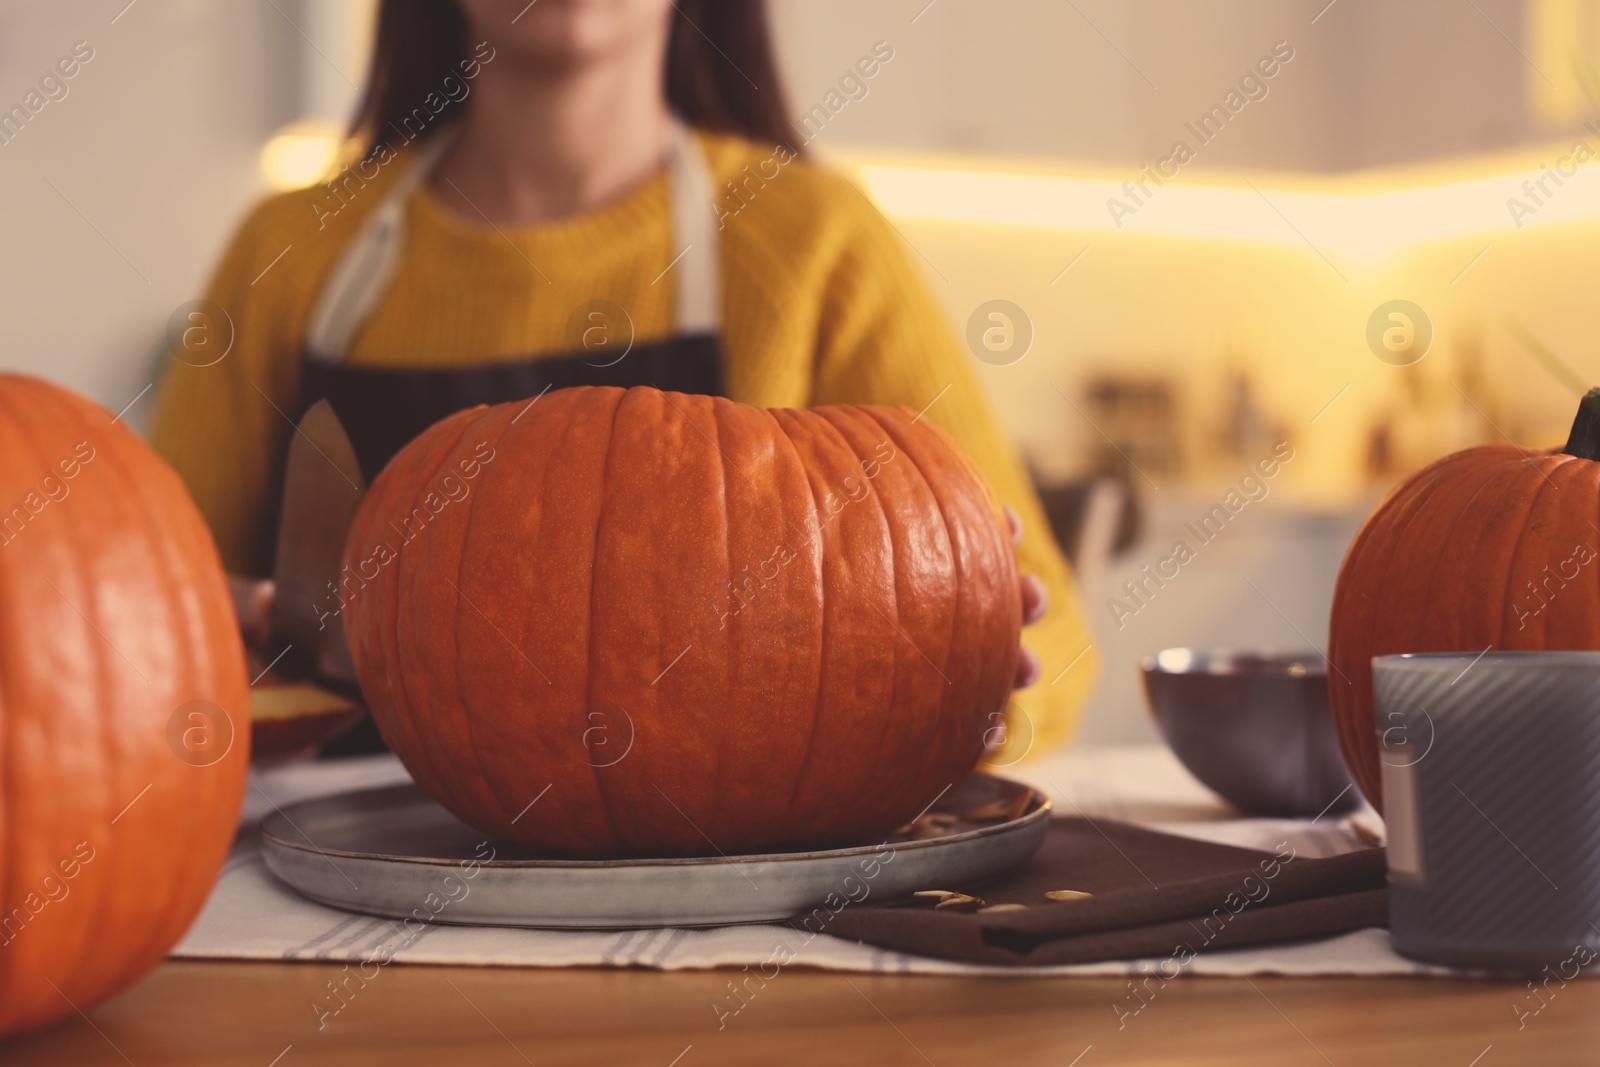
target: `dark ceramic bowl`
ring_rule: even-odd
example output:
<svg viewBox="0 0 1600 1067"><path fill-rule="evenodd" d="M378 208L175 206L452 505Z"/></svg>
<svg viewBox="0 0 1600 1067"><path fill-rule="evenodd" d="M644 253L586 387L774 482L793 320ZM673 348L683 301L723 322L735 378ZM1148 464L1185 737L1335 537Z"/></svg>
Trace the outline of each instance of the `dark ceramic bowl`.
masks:
<svg viewBox="0 0 1600 1067"><path fill-rule="evenodd" d="M1197 779L1247 814L1267 816L1313 816L1353 809L1360 800L1343 763L1330 711L1325 660L1317 653L1204 652L1176 647L1143 659L1141 666L1146 695L1163 737L1181 762Z"/></svg>

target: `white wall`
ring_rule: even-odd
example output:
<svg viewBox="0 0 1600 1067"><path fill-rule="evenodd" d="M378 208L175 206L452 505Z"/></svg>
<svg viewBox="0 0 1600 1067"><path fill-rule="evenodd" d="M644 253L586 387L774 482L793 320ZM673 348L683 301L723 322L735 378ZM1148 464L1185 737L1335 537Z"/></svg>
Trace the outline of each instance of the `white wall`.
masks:
<svg viewBox="0 0 1600 1067"><path fill-rule="evenodd" d="M1279 38L1294 44L1298 56L1196 166L1343 167L1525 139L1533 134L1521 100L1526 66L1471 5L1448 0L1340 0L1313 26L1323 0L1075 0L919 0L774 0L774 17L795 106L813 104L876 39L891 42L897 56L871 85L871 95L831 123L818 147L864 145L1090 160L1130 169L1163 153L1186 119L1205 109ZM96 56L15 142L0 148L0 367L44 374L119 410L152 380L168 314L199 291L233 223L260 191L255 155L272 129L304 113L337 114L360 79L361 30L373 0L122 0L83 0L70 4L8 4L0 8L0 103L18 102L46 69L80 39L92 44ZM1521 32L1521 0L1475 0L1478 7L1516 40ZM142 426L149 395L127 417ZM301 32L320 42L321 56L306 49Z"/></svg>
<svg viewBox="0 0 1600 1067"><path fill-rule="evenodd" d="M1165 648L1244 649L1318 653L1326 648L1328 622L1339 565L1372 500L1342 511L1322 512L1298 508L1270 495L1246 508L1208 544L1201 544L1186 528L1219 501L1221 496L1182 491L1149 496L1145 536L1112 566L1101 595L1085 604L1103 672L1080 726L1077 739L1086 742L1154 741L1159 734L1146 707L1139 662ZM1198 549L1194 560L1180 569L1176 577L1157 590L1140 571L1166 557L1179 539ZM1134 615L1115 615L1107 609L1107 599L1121 590L1123 581L1143 582L1154 594Z"/></svg>
<svg viewBox="0 0 1600 1067"><path fill-rule="evenodd" d="M1186 122L1207 109L1280 39L1295 48L1294 60L1269 84L1270 92L1205 153L1205 166L1338 170L1513 144L1549 133L1533 123L1523 102L1529 69L1522 56L1525 0L1338 0L1312 23L1328 0L965 0L883 0L772 0L793 103L809 106L877 39L891 43L897 54L861 105L849 108L827 134L829 142L1094 161L1134 167L1165 153Z"/></svg>
<svg viewBox="0 0 1600 1067"><path fill-rule="evenodd" d="M87 41L95 55L70 82L66 98L48 103L13 141L0 147L0 323L0 367L39 374L80 390L116 412L154 380L167 316L181 303L198 296L227 232L256 190L255 157L268 132L292 116L295 106L281 74L289 29L269 4L181 0L141 0L123 12L125 0L0 6L0 106L19 102L44 72L79 41ZM148 415L148 393L127 415L136 426Z"/></svg>

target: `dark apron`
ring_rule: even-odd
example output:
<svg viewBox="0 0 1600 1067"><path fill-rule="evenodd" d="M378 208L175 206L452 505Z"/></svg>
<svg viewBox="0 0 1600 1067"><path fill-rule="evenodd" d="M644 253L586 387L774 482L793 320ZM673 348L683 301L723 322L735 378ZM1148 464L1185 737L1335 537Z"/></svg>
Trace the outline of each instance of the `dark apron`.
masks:
<svg viewBox="0 0 1600 1067"><path fill-rule="evenodd" d="M603 367L587 352L452 368L402 369L347 366L301 357L301 388L294 416L296 422L318 400L327 399L348 432L368 484L403 446L437 421L469 407L530 399L547 390L589 385L646 386L685 393L726 396L719 338L712 334L686 334L634 347L624 358Z"/></svg>

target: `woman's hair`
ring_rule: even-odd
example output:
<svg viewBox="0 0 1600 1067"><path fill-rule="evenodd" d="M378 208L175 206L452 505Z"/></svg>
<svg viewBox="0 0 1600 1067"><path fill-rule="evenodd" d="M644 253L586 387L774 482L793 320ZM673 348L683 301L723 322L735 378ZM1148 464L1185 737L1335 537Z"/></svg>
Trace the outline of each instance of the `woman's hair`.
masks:
<svg viewBox="0 0 1600 1067"><path fill-rule="evenodd" d="M786 145L793 151L787 111L770 40L765 0L675 0L665 67L665 92L668 105L691 126L736 133L757 141ZM371 67L350 132L367 154L415 115L431 93L437 100L446 96L445 78L461 79L462 61L471 57L465 16L454 0L381 0Z"/></svg>

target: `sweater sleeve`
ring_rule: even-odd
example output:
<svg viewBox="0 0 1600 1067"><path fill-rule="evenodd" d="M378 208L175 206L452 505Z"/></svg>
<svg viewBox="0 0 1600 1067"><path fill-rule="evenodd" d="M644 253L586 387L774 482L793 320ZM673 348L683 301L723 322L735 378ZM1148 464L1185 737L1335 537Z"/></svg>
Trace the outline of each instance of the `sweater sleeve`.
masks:
<svg viewBox="0 0 1600 1067"><path fill-rule="evenodd" d="M214 274L203 304L173 331L168 359L151 434L153 447L178 471L210 526L227 569L241 573L264 573L262 530L273 510L268 499L286 437L298 375L294 339L283 286L274 284L273 272L295 270L294 262L273 262L287 244L282 205L270 200L256 209L239 230Z"/></svg>
<svg viewBox="0 0 1600 1067"><path fill-rule="evenodd" d="M1047 588L1051 602L1044 619L1024 631L1024 643L1040 656L1044 669L1039 683L1014 695L1009 714L1013 744L1036 754L1069 739L1092 686L1098 664L1071 570L1053 538L1042 507L1012 448L1001 433L966 355L960 351L946 319L889 222L858 196L853 207L860 215L827 283L819 332L815 403L869 403L906 406L940 425L968 452L1002 501L1019 513L1025 534L1018 551L1021 570L1037 575ZM1007 763L1021 757L1008 751Z"/></svg>

